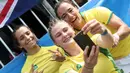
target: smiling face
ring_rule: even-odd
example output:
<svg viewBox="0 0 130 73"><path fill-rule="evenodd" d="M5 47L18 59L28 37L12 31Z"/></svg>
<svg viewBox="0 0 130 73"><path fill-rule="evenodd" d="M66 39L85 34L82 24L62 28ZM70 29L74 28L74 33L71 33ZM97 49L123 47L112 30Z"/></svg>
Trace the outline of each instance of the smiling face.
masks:
<svg viewBox="0 0 130 73"><path fill-rule="evenodd" d="M29 51L27 50L33 48L36 44L37 40L36 36L30 31L30 29L24 26L20 27L17 31L16 29L15 36L19 44L19 47L22 48L23 48L27 51Z"/></svg>
<svg viewBox="0 0 130 73"><path fill-rule="evenodd" d="M69 24L63 21L60 21L58 22L53 26L52 27L51 34L53 39L56 44L62 47L68 46L69 45L73 42L74 42L73 38L75 35L75 31L70 27L72 26L68 25Z"/></svg>
<svg viewBox="0 0 130 73"><path fill-rule="evenodd" d="M62 2L57 9L57 13L60 18L64 20L68 23L73 27L78 29L78 27L79 29L81 25L82 27L82 22L83 20L80 14L78 9L72 5L66 2Z"/></svg>

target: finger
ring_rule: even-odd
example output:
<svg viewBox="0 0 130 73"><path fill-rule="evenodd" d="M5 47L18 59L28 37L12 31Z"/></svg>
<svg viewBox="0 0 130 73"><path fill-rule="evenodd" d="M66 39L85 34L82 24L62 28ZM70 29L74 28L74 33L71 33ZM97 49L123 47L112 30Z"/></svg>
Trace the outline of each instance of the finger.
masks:
<svg viewBox="0 0 130 73"><path fill-rule="evenodd" d="M92 46L91 51L88 58L89 61L92 61L95 53L95 48L96 50L95 46Z"/></svg>
<svg viewBox="0 0 130 73"><path fill-rule="evenodd" d="M114 43L112 47L113 48L117 46L117 43Z"/></svg>
<svg viewBox="0 0 130 73"><path fill-rule="evenodd" d="M59 52L60 52L58 47L57 50Z"/></svg>
<svg viewBox="0 0 130 73"><path fill-rule="evenodd" d="M86 46L85 50L84 51L84 58L85 60L88 56L87 52L88 53L89 46Z"/></svg>
<svg viewBox="0 0 130 73"><path fill-rule="evenodd" d="M96 50L95 55L97 55L98 57L99 51L99 46L96 46Z"/></svg>
<svg viewBox="0 0 130 73"><path fill-rule="evenodd" d="M56 55L54 54L52 57L53 61L54 60L56 59Z"/></svg>
<svg viewBox="0 0 130 73"><path fill-rule="evenodd" d="M94 22L95 22L95 18L94 20L91 20L85 24L81 30L84 31Z"/></svg>
<svg viewBox="0 0 130 73"><path fill-rule="evenodd" d="M57 53L55 51L49 50L48 51L52 53Z"/></svg>
<svg viewBox="0 0 130 73"><path fill-rule="evenodd" d="M101 24L97 21L96 21L92 23L90 23L92 24L88 26L86 30L84 30L84 33L88 33L87 32L92 30L94 28L100 25Z"/></svg>
<svg viewBox="0 0 130 73"><path fill-rule="evenodd" d="M101 26L97 25L97 26L94 27L96 28L92 28L90 32L93 34L99 33L101 30Z"/></svg>
<svg viewBox="0 0 130 73"><path fill-rule="evenodd" d="M33 73L34 71L34 65L32 63L31 68L31 69L29 73Z"/></svg>
<svg viewBox="0 0 130 73"><path fill-rule="evenodd" d="M94 55L96 61L98 58L99 50L99 46L96 46L95 50L95 54Z"/></svg>

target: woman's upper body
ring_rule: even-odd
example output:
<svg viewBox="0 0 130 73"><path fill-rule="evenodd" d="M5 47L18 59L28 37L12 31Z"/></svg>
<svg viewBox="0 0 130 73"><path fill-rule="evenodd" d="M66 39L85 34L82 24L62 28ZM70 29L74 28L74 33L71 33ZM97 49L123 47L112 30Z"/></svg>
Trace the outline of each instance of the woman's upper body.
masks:
<svg viewBox="0 0 130 73"><path fill-rule="evenodd" d="M69 24L77 30L81 30L85 32L83 33L87 33L90 32L91 34L92 35L88 34L91 36L98 33L102 33L103 31L103 29L102 29L104 25L113 33L114 41L114 48L110 48L110 52L111 52L114 58L121 57L123 57L129 54L130 54L130 50L129 47L130 43L126 42L130 40L130 35L129 37L130 30L126 24L118 17L108 9L104 7L99 7L93 8L84 12L80 14L79 11L75 5L65 1L62 1L56 5L55 10L57 16L62 19L69 23ZM100 44L99 46L101 46Z"/></svg>
<svg viewBox="0 0 130 73"><path fill-rule="evenodd" d="M87 69L86 70L90 71L88 70L93 70L94 67L94 72L95 73L118 73L111 60L106 56L102 53L98 53L98 48L94 46L93 46L89 55L89 56L87 55L88 51L89 48L87 47L85 51L84 51L85 54L83 59L83 51L81 49L74 40L73 37L75 36L75 32L74 31L70 25L63 21L59 21L61 20L57 21L52 24L49 29L50 33L51 36L56 45L61 46L59 47L65 48L63 49L67 52L68 56L67 54L66 59L62 64L62 65L59 70L59 73L76 73L80 72L81 73L85 73L85 68L84 70L85 67L89 68ZM85 52L87 49L87 53L86 54ZM85 64L84 66L84 62L85 60ZM92 73L93 73L93 71L91 72ZM105 48L104 50L106 50ZM107 52L106 54L108 54ZM98 63L97 61L98 59ZM95 65L96 63L96 67ZM112 60L112 57L111 58Z"/></svg>
<svg viewBox="0 0 130 73"><path fill-rule="evenodd" d="M34 70L37 70L39 72L43 70L44 68L44 73L49 73L47 72L54 73L58 73L58 70L61 65L61 63L60 62L52 61L53 60L52 56L54 55L50 52L48 51L51 50L55 50L59 47L54 46L42 47L40 47L37 43L37 39L35 35L31 31L28 27L21 25L23 26L19 26L17 27L16 25L16 29L14 31L13 35L15 40L15 44L17 44L17 45L21 50L25 50L26 52L26 54L27 58L23 67L21 73L32 73L31 70L33 64L34 66ZM60 51L63 55L64 53L64 52L60 47Z"/></svg>
<svg viewBox="0 0 130 73"><path fill-rule="evenodd" d="M40 51L33 55L28 55L24 65L22 69L21 73L32 73L30 72L31 70L31 66L33 65L35 66L33 66L34 70L39 72L43 70L44 70L44 73L60 73L58 71L60 67L62 64L62 62L53 61L52 55L54 55L48 51L50 50L54 51L57 50L58 47L56 46L48 46L46 47L42 47L41 46ZM62 49L60 47L59 49L61 53L64 53Z"/></svg>

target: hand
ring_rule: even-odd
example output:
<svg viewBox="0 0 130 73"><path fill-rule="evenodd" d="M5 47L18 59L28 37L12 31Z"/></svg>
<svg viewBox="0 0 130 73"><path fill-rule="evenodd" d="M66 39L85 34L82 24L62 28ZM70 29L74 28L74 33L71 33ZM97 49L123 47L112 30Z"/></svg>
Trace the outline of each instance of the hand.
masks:
<svg viewBox="0 0 130 73"><path fill-rule="evenodd" d="M88 57L88 53L87 55L89 47L86 47L84 51L84 55L85 67L88 69L93 69L94 67L97 63L98 58L99 48L98 46L92 46L91 51Z"/></svg>
<svg viewBox="0 0 130 73"><path fill-rule="evenodd" d="M114 43L112 47L114 48L115 47L118 45L119 41L120 38L118 34L114 33L116 34L113 34Z"/></svg>
<svg viewBox="0 0 130 73"><path fill-rule="evenodd" d="M105 26L103 26L100 22L95 19L92 20L88 22L83 26L82 31L85 33L83 34L87 34L90 30L91 35L92 34L102 33L101 34L104 32L105 28Z"/></svg>
<svg viewBox="0 0 130 73"><path fill-rule="evenodd" d="M52 58L55 59L51 61L55 61L62 62L66 59L65 58L61 53L57 47L57 50L56 51L48 50L49 52L53 53L53 54Z"/></svg>
<svg viewBox="0 0 130 73"><path fill-rule="evenodd" d="M34 66L33 64L29 73L43 73L44 70L43 70L39 72L35 70L34 71Z"/></svg>

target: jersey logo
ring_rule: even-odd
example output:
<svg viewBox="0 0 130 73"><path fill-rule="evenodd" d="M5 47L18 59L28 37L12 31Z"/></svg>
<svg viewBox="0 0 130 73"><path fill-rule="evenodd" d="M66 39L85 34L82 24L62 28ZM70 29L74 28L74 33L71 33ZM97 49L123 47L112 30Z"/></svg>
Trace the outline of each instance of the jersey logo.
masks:
<svg viewBox="0 0 130 73"><path fill-rule="evenodd" d="M34 71L35 70L39 67L35 64L34 66L33 66Z"/></svg>
<svg viewBox="0 0 130 73"><path fill-rule="evenodd" d="M78 71L79 69L83 67L79 64L78 63L76 67Z"/></svg>

